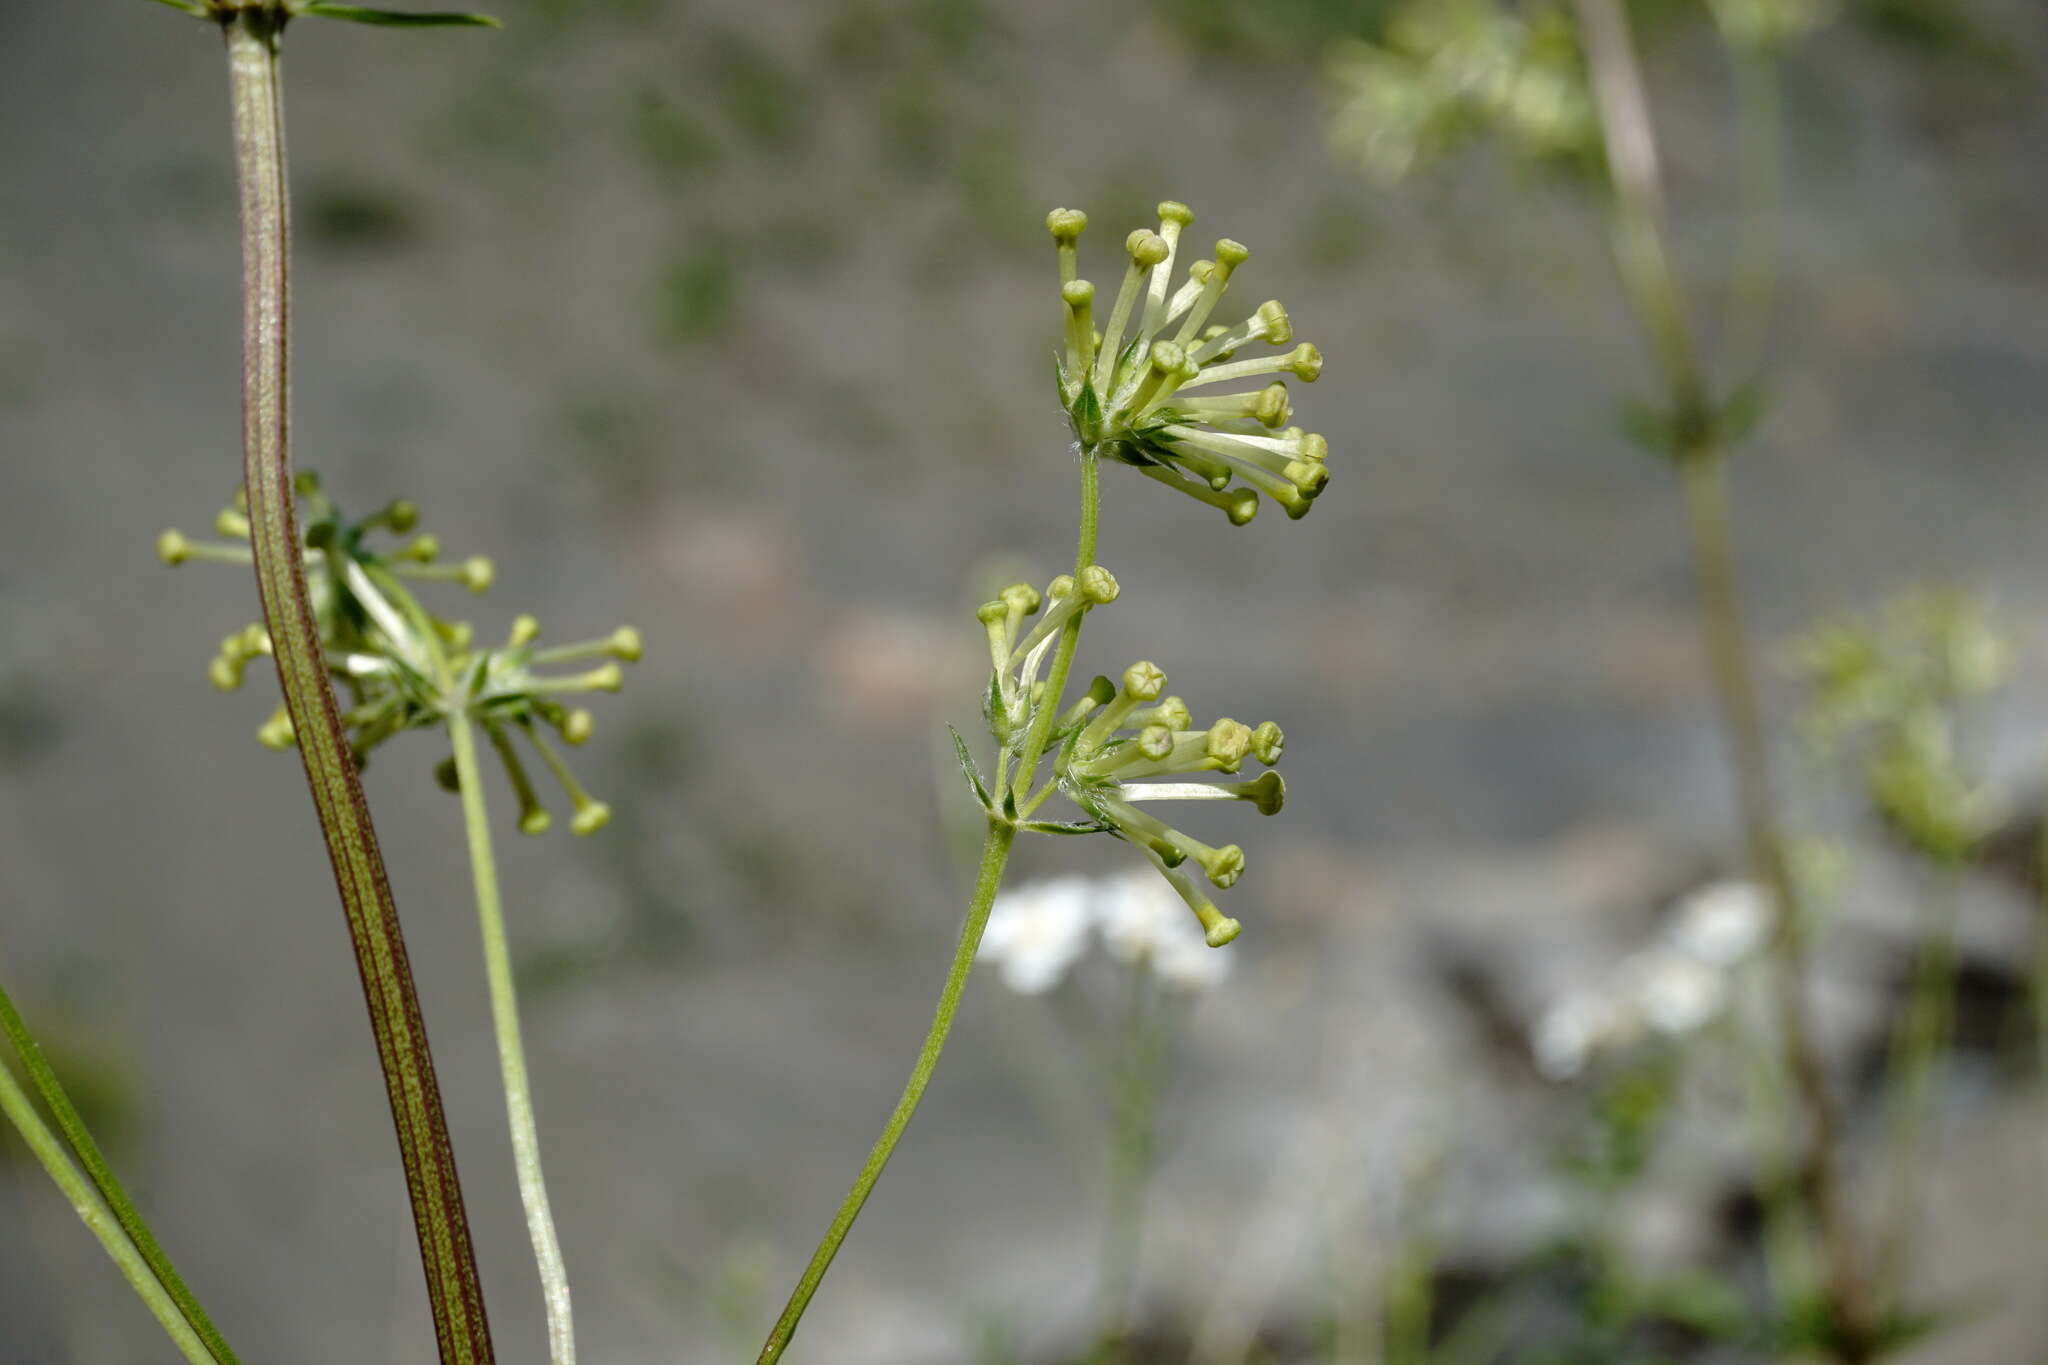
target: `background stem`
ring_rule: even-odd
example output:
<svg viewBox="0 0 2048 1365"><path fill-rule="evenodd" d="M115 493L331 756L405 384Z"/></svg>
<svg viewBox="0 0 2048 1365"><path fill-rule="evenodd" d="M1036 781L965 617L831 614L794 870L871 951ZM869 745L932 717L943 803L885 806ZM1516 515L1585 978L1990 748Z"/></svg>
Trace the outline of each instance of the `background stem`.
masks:
<svg viewBox="0 0 2048 1365"><path fill-rule="evenodd" d="M1097 1365L1114 1365L1127 1357L1132 1303L1142 1245L1146 1189L1153 1165L1155 1140L1154 1114L1165 1060L1165 1029L1159 1016L1165 1004L1150 964L1142 961L1129 966L1119 1065L1112 1074L1112 1127L1107 1204L1099 1288Z"/></svg>
<svg viewBox="0 0 2048 1365"><path fill-rule="evenodd" d="M301 565L289 439L289 207L277 44L285 20L282 10L244 7L223 22L229 63L244 267L244 470L257 582L283 694L344 907L399 1142L443 1365L480 1365L493 1359L485 1309L449 1133L394 899L332 691Z"/></svg>
<svg viewBox="0 0 2048 1365"><path fill-rule="evenodd" d="M509 951L474 733L459 697L449 704L448 723L458 781L476 898L494 1027L518 1185L546 1306L550 1355L553 1365L575 1365L575 1339L570 1287L545 1184L529 1077L525 1062L513 971ZM444 686L453 689L459 685L444 673Z"/></svg>
<svg viewBox="0 0 2048 1365"><path fill-rule="evenodd" d="M1932 890L1913 970L1907 1007L1895 1035L1888 1079L1893 1101L1890 1172L1873 1280L1878 1293L1892 1299L1903 1286L1916 1213L1917 1167L1930 1113L1942 1085L1943 1061L1953 1033L1957 954L1956 937L1963 868L1956 860L1941 860L1931 866Z"/></svg>
<svg viewBox="0 0 2048 1365"><path fill-rule="evenodd" d="M762 1349L756 1365L771 1365L782 1357L806 1309L918 1107L945 1044L1003 876L1016 828L1010 822L990 817L977 878L951 966L940 995L934 1018L898 1103L810 1261Z"/></svg>
<svg viewBox="0 0 2048 1365"><path fill-rule="evenodd" d="M1672 451L1678 465L1710 667L1728 739L1749 863L1776 902L1778 930L1773 955L1785 1064L1806 1119L1798 1185L1813 1214L1833 1324L1832 1351L1841 1365L1862 1365L1873 1352L1851 1227L1842 1201L1836 1154L1840 1123L1810 1023L1806 986L1805 925L1771 784L1767 743L1742 621L1729 514L1725 454L1714 436L1707 378L1700 369L1685 301L1670 260L1654 131L1626 12L1619 0L1574 0L1605 141L1615 212L1614 244L1618 268L1658 360L1679 445Z"/></svg>

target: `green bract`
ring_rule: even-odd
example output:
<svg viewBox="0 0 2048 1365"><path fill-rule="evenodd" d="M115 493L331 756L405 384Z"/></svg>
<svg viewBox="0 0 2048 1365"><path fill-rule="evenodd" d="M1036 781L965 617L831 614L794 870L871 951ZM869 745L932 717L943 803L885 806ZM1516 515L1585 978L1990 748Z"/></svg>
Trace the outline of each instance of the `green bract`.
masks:
<svg viewBox="0 0 2048 1365"><path fill-rule="evenodd" d="M1104 329L1098 333L1093 318L1094 286L1076 277L1077 240L1088 219L1078 210L1056 209L1046 220L1059 252L1062 299L1067 311L1065 352L1056 361L1059 395L1079 442L1225 512L1234 525L1252 520L1264 492L1296 519L1304 515L1327 482L1325 439L1288 423L1292 415L1286 385L1276 380L1252 390L1221 394L1191 392L1211 385L1288 374L1311 383L1321 374L1322 356L1313 344L1302 343L1283 353L1235 360L1247 345L1287 346L1294 338L1286 309L1270 299L1233 327L1210 322L1234 272L1249 256L1248 248L1226 238L1215 243L1214 259L1194 261L1178 289L1171 284L1181 237L1194 216L1183 203L1161 202L1159 230L1138 229L1125 240L1128 265Z"/></svg>
<svg viewBox="0 0 2048 1365"><path fill-rule="evenodd" d="M619 663L637 661L643 649L638 630L623 626L605 638L537 649L538 623L530 616L517 617L503 646L476 648L472 626L428 615L401 579L460 582L477 594L488 590L495 572L486 557L441 563L439 539L423 533L390 552L378 553L365 542L373 532L409 534L418 520L417 507L403 498L358 521L345 520L310 472L297 476L308 593L330 671L348 703L342 717L359 767L382 742L405 730L443 726L458 707L482 727L504 765L520 806L519 828L534 835L551 826L510 739L523 734L564 789L574 808L570 827L578 834L590 834L609 821L610 807L591 798L566 766L544 728L574 746L590 738L594 720L587 710L567 706L560 698L584 692L620 690L624 678ZM225 636L207 676L223 692L240 688L249 661L272 653L271 637L259 622ZM246 543L196 542L176 531L164 532L157 547L167 565L193 560L249 564L252 553ZM260 743L285 750L296 742L291 723L282 705L257 732ZM238 493L237 505L218 514L215 529L223 536L246 542L249 525ZM535 667L603 660L582 673L539 675ZM451 765L443 763L440 777L452 788Z"/></svg>

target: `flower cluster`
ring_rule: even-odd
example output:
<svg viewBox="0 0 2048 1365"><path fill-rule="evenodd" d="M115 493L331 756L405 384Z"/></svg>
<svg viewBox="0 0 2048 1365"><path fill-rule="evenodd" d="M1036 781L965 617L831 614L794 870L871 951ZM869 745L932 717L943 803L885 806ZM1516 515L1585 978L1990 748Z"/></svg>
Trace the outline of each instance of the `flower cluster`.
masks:
<svg viewBox="0 0 2048 1365"><path fill-rule="evenodd" d="M986 701L988 723L1003 755L994 789L1001 794L1009 758L1024 751L1020 742L1043 722L1053 770L1045 785L1021 803L1024 827L1052 833L1110 833L1139 847L1197 917L1209 946L1219 947L1236 937L1242 926L1218 910L1193 873L1218 889L1234 886L1245 864L1238 845L1209 846L1139 808L1141 803L1164 800L1246 800L1265 816L1280 811L1286 787L1277 771L1234 783L1207 780L1209 774L1237 775L1248 758L1270 767L1279 761L1284 741L1280 726L1268 721L1254 728L1225 717L1199 729L1185 701L1165 694L1166 675L1150 662L1133 663L1118 683L1098 675L1075 701L1066 705L1038 678L1044 661L1075 618L1116 599L1119 586L1106 569L1092 565L1078 576L1062 575L1041 592L1016 583L979 609L991 650L992 674ZM1056 789L1088 818L1070 825L1029 820L1032 813ZM980 800L995 814L999 804L964 757L963 761ZM1023 623L1044 612L1028 633ZM1152 783L1153 778L1197 779Z"/></svg>
<svg viewBox="0 0 2048 1365"><path fill-rule="evenodd" d="M998 964L1004 984L1018 994L1040 994L1057 987L1097 935L1111 960L1147 969L1169 988L1194 992L1215 985L1229 974L1230 956L1208 951L1205 938L1170 890L1150 874L1128 874L1114 878L1063 877L1008 890L997 898L979 948L979 958Z"/></svg>
<svg viewBox="0 0 2048 1365"><path fill-rule="evenodd" d="M1908 844L1930 857L1950 861L1967 855L2001 815L1994 790L1967 771L1958 737L1965 708L2002 684L2009 667L2009 647L2000 625L1985 604L1961 592L1917 588L1865 616L1847 616L1815 629L1794 646L1794 664L1812 689L1808 734L1823 755L1846 749L1859 761L1863 784L1875 809Z"/></svg>
<svg viewBox="0 0 2048 1365"><path fill-rule="evenodd" d="M1696 1032L1719 1015L1727 1002L1729 974L1763 949L1773 922L1768 898L1756 884L1742 881L1721 881L1700 888L1679 901L1659 942L1622 960L1608 979L1562 996L1541 1014L1532 1032L1532 1049L1538 1069L1552 1080L1567 1080L1580 1075L1597 1056L1625 1049L1651 1032L1674 1038Z"/></svg>
<svg viewBox="0 0 2048 1365"><path fill-rule="evenodd" d="M1304 342L1281 354L1236 360L1236 352L1255 343L1285 347L1294 339L1287 311L1270 299L1233 327L1210 322L1235 271L1250 256L1247 247L1226 238L1215 243L1213 259L1195 260L1176 289L1172 278L1183 232L1194 220L1186 205L1168 200L1158 206L1159 230L1137 229L1124 240L1128 264L1107 319L1099 332L1094 321L1094 285L1077 277L1077 240L1089 221L1080 210L1055 209L1046 220L1058 250L1062 298L1066 308L1066 345L1056 360L1058 392L1077 441L1226 513L1232 524L1244 525L1257 513L1262 492L1280 504L1291 518L1303 517L1328 481L1325 439L1289 424L1292 413L1286 385L1277 379L1251 391L1193 395L1210 385L1287 374L1309 383L1319 376L1323 359L1315 346Z"/></svg>
<svg viewBox="0 0 2048 1365"><path fill-rule="evenodd" d="M402 498L354 522L343 517L311 472L297 479L308 594L331 673L344 698L343 719L359 766L380 744L405 730L438 727L458 708L481 727L504 766L520 807L519 829L540 834L552 825L512 741L522 735L562 787L572 805L571 829L580 835L595 832L609 820L610 808L584 791L546 732L576 746L591 737L592 713L561 700L584 692L617 692L624 682L620 664L641 658L640 633L624 626L604 638L545 648L538 646L539 624L530 616L516 617L504 645L478 647L471 624L432 617L415 599L403 580L458 582L480 595L493 583L493 565L483 556L443 563L438 538L422 533L385 553L366 543L375 532L409 536L419 519L416 505ZM253 557L244 494L215 518L220 542L196 541L172 529L158 540L159 557L170 566L192 561L250 564ZM258 621L226 636L208 670L208 678L223 692L240 688L249 663L274 651L267 629ZM281 751L296 743L292 723L281 705L256 733L260 743ZM535 668L594 663L576 674L540 674ZM446 760L437 771L443 785L454 788L453 760Z"/></svg>
<svg viewBox="0 0 2048 1365"><path fill-rule="evenodd" d="M1382 180L1395 180L1487 133L1497 135L1515 152L1537 162L1571 161L1595 156L1599 138L1598 117L1570 18L1560 3L1538 3L1519 14L1503 8L1498 0L1411 0L1388 21L1383 42L1350 41L1334 49L1330 70L1341 99L1332 124L1334 142Z"/></svg>

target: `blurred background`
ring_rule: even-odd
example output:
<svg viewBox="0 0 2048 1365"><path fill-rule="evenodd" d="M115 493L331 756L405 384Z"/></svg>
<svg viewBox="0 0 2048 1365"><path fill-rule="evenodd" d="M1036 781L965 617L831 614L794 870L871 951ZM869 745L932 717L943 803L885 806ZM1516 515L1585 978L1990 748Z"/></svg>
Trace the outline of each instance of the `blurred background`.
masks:
<svg viewBox="0 0 2048 1365"><path fill-rule="evenodd" d="M1627 442L1616 412L1652 383L1591 196L1565 178L1488 147L1395 181L1332 143L1348 41L1387 42L1391 5L1300 0L774 2L502 0L503 33L405 33L305 21L286 44L297 240L298 454L346 507L411 496L448 549L497 561L491 595L427 594L492 638L526 610L562 639L637 623L649 647L577 764L617 817L596 837L519 839L493 790L542 1136L588 1361L749 1358L901 1085L955 938L975 832L942 723L974 733L986 659L972 609L998 581L1056 573L1072 556L1075 467L1044 359L1059 332L1046 209L1084 207L1083 274L1111 279L1117 242L1169 196L1254 251L1223 317L1275 296L1328 361L1296 419L1329 437L1333 483L1310 518L1245 526L1108 467L1101 558L1125 585L1082 647L1089 673L1156 658L1197 711L1285 724L1290 805L1278 820L1196 826L1248 848L1230 975L1175 1006L1130 1349L1142 1360L1751 1360L1772 1354L1711 1320L1756 1297L1761 1252L1738 1047L1720 1030L1635 1060L1536 1064L1541 1020L1639 957L1682 896L1741 867L1671 471ZM275 683L222 698L204 676L214 642L256 612L246 572L158 565L160 529L203 531L238 479L238 262L222 56L209 29L147 4L0 5L0 424L0 968L201 1297L249 1360L421 1361L431 1334L375 1056L297 762L255 745ZM1737 524L1788 806L1838 867L1815 999L1850 1121L1851 1176L1875 1188L1884 1042L1912 956L1918 873L1801 733L1784 643L1817 620L1931 580L1985 595L2010 634L2011 682L1976 708L1970 762L2014 811L2046 754L2048 344L2043 11L2030 0L1846 0L1786 55L1784 258L1765 419L1734 467ZM1097 953L1043 997L979 974L928 1102L807 1321L795 1354L845 1365L1076 1360L1092 1332L1111 1113L1085 1086L1118 980ZM1914 1303L1939 1322L1910 1359L2011 1365L2047 1351L2048 1114L2026 1006L2039 916L2023 875L1988 864L1964 874L1957 1054L1936 1094L1911 1262ZM511 1175L457 808L430 778L443 746L414 734L382 749L366 777L421 980L504 1359L541 1359L541 1310ZM0 1362L167 1360L158 1332L12 1137L0 1149ZM1738 135L1725 50L1701 5L1636 8L1686 277L1706 300L1728 289ZM1028 840L1013 877L1128 869L1133 851L1105 840ZM1653 1155L1604 1185L1583 1152L1610 1149L1639 1082L1659 1113ZM1620 1265L1659 1288L1589 1335Z"/></svg>

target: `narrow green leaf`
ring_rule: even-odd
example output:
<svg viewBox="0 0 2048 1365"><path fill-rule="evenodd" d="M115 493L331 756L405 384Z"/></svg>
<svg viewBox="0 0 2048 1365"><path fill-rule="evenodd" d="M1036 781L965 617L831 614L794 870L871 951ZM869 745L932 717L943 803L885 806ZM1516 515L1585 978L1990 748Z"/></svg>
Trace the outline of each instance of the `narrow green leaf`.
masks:
<svg viewBox="0 0 2048 1365"><path fill-rule="evenodd" d="M1020 823L1020 828L1033 832L1060 835L1081 835L1108 832L1111 827L1097 822L1024 821Z"/></svg>
<svg viewBox="0 0 2048 1365"><path fill-rule="evenodd" d="M975 796L984 809L990 808L990 799L984 780L972 758L966 743L956 728L948 723L947 729L952 739L963 774Z"/></svg>
<svg viewBox="0 0 2048 1365"><path fill-rule="evenodd" d="M453 12L417 12L395 11L345 4L326 3L322 0L315 0L296 11L302 15L380 26L417 28L436 27L502 27L498 19L487 15ZM164 0L165 3L178 3L178 0Z"/></svg>
<svg viewBox="0 0 2048 1365"><path fill-rule="evenodd" d="M1723 404L1714 421L1717 437L1724 447L1731 447L1747 439L1760 423L1768 409L1769 394L1763 382L1759 380L1747 383L1736 389Z"/></svg>
<svg viewBox="0 0 2048 1365"><path fill-rule="evenodd" d="M4 988L0 988L0 1029L9 1038L30 1081L72 1152L185 1320L220 1365L237 1365L237 1359L175 1268L111 1168Z"/></svg>
<svg viewBox="0 0 2048 1365"><path fill-rule="evenodd" d="M198 18L207 18L211 17L205 7L194 0L157 0L157 2Z"/></svg>

